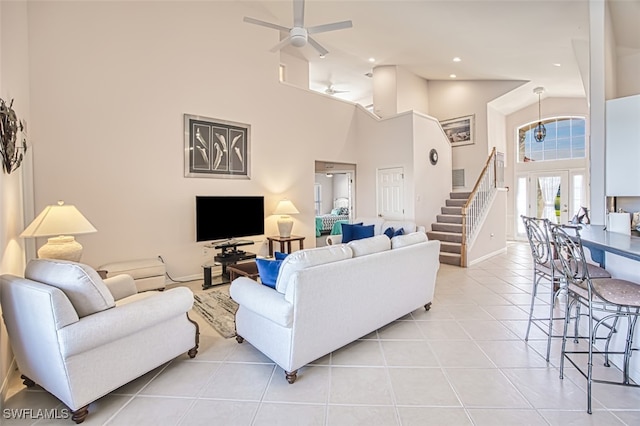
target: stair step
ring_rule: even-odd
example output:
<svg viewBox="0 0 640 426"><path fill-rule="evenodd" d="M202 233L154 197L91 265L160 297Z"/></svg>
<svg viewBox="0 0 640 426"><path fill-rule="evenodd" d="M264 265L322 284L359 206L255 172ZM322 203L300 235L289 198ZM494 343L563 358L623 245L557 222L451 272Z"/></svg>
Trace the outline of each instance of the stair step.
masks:
<svg viewBox="0 0 640 426"><path fill-rule="evenodd" d="M441 241L440 251L448 253L461 254L461 244L459 243L445 242Z"/></svg>
<svg viewBox="0 0 640 426"><path fill-rule="evenodd" d="M442 214L455 215L461 215L462 212L462 208L460 207L452 207L446 206L448 207L441 207L441 210Z"/></svg>
<svg viewBox="0 0 640 426"><path fill-rule="evenodd" d="M465 205L467 201L466 199L448 199L444 202L446 206L450 206L461 207Z"/></svg>
<svg viewBox="0 0 640 426"><path fill-rule="evenodd" d="M467 200L471 194L470 192L451 192L450 194L450 198L453 199L463 199Z"/></svg>
<svg viewBox="0 0 640 426"><path fill-rule="evenodd" d="M455 233L462 233L462 224L448 223L432 223L431 227L433 231L437 231Z"/></svg>
<svg viewBox="0 0 640 426"><path fill-rule="evenodd" d="M443 214L445 215L437 215L437 222L440 223L451 223L462 224L462 217L463 216L459 215Z"/></svg>
<svg viewBox="0 0 640 426"><path fill-rule="evenodd" d="M450 264L451 265L460 266L461 264L461 256L458 254L449 253L445 253L441 252L439 256L439 259L440 263Z"/></svg>
<svg viewBox="0 0 640 426"><path fill-rule="evenodd" d="M442 241L449 242L462 243L462 234L458 233L445 232L439 231L427 231L427 235L430 240L437 240Z"/></svg>

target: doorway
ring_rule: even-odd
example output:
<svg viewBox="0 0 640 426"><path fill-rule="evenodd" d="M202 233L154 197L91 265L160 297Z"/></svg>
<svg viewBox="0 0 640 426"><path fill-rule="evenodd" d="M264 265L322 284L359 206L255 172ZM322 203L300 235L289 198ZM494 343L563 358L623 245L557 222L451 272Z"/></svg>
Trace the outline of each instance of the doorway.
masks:
<svg viewBox="0 0 640 426"><path fill-rule="evenodd" d="M584 169L575 169L573 170L556 170L540 171L518 174L516 178L516 236L520 239L526 239L526 232L520 216L523 215L533 217L549 219L553 223L568 223L581 207L588 206L586 182Z"/></svg>
<svg viewBox="0 0 640 426"><path fill-rule="evenodd" d="M341 223L351 223L355 215L355 164L337 163L316 161L315 168L314 193L315 226L316 234L316 247L325 245L327 236L341 234Z"/></svg>

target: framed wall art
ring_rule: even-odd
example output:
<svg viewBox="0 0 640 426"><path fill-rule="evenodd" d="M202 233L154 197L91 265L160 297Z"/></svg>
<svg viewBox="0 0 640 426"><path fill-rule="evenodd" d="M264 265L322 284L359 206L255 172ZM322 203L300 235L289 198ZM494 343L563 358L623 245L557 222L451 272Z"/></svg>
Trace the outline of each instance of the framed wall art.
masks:
<svg viewBox="0 0 640 426"><path fill-rule="evenodd" d="M244 179L250 179L250 125L246 124L192 115L184 113L184 157L185 177L198 177Z"/></svg>
<svg viewBox="0 0 640 426"><path fill-rule="evenodd" d="M452 119L440 121L440 123L446 135L450 142L452 147L475 144L474 133L474 115L470 115L468 116L460 117Z"/></svg>

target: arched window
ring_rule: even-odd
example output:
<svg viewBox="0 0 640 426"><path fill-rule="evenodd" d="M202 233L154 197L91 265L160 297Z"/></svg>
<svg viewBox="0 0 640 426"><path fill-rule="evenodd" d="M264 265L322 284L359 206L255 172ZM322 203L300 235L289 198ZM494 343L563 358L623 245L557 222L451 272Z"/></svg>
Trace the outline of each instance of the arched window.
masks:
<svg viewBox="0 0 640 426"><path fill-rule="evenodd" d="M518 162L543 161L549 161L571 159L583 159L586 155L586 144L585 119L581 117L556 117L542 121L546 129L546 136L543 142L537 142L534 138L534 130L538 122L533 122L518 128Z"/></svg>

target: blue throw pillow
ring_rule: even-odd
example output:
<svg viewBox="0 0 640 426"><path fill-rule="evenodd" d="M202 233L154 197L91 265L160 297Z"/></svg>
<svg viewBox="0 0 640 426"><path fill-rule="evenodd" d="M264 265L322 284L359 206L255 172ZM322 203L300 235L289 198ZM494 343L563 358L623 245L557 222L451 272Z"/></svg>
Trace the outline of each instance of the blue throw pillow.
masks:
<svg viewBox="0 0 640 426"><path fill-rule="evenodd" d="M393 232L393 237L401 235L404 235L404 230L403 228L399 228L399 229Z"/></svg>
<svg viewBox="0 0 640 426"><path fill-rule="evenodd" d="M384 233L387 237L392 238L394 235L394 228L392 227L388 227L384 232Z"/></svg>
<svg viewBox="0 0 640 426"><path fill-rule="evenodd" d="M282 263L282 260L271 260L267 259L257 258L256 263L258 271L262 284L270 287L275 289L279 271L280 267Z"/></svg>
<svg viewBox="0 0 640 426"><path fill-rule="evenodd" d="M374 225L367 225L365 226L361 224L342 224L342 242L347 243L351 241L370 237L374 237Z"/></svg>
<svg viewBox="0 0 640 426"><path fill-rule="evenodd" d="M274 256L275 260L284 260L288 255L288 253L284 253L276 251L275 253L274 251Z"/></svg>

